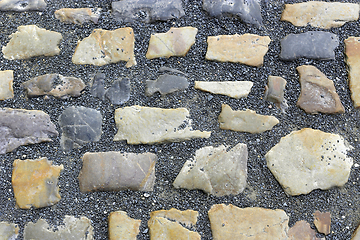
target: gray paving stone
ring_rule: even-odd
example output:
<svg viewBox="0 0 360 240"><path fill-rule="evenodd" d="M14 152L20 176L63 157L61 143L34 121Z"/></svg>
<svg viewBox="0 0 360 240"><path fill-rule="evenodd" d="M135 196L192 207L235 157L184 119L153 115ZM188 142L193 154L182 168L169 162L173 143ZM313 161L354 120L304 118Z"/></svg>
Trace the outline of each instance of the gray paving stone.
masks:
<svg viewBox="0 0 360 240"><path fill-rule="evenodd" d="M26 11L30 11L34 10L41 11L45 10L47 5L45 1L46 0L1 0L0 3L0 11L15 11L19 12Z"/></svg>

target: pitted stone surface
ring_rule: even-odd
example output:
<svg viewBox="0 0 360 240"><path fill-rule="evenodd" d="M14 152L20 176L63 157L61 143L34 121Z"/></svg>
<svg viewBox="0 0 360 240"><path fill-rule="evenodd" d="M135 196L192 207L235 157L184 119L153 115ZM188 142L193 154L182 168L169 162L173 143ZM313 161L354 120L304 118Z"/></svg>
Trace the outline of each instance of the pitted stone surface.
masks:
<svg viewBox="0 0 360 240"><path fill-rule="evenodd" d="M311 228L309 223L303 220L296 222L294 226L289 229L288 234L291 240L305 240L303 239L310 240L325 240L325 238L317 238L316 235L316 231Z"/></svg>
<svg viewBox="0 0 360 240"><path fill-rule="evenodd" d="M55 14L55 18L59 19L61 22L77 24L82 25L83 23L92 21L93 23L97 24L99 19L100 15L101 8L96 9L88 8L61 8L63 9L56 10L54 14Z"/></svg>
<svg viewBox="0 0 360 240"><path fill-rule="evenodd" d="M4 71L0 71L0 100L4 100L13 98L14 97L13 88L13 78L14 80L13 74L13 70L6 70Z"/></svg>
<svg viewBox="0 0 360 240"><path fill-rule="evenodd" d="M26 11L31 11L35 10L37 11L41 11L45 10L47 5L45 1L46 0L1 0L0 3L0 11L15 11L19 12Z"/></svg>
<svg viewBox="0 0 360 240"><path fill-rule="evenodd" d="M322 233L326 235L330 234L331 226L331 213L329 212L321 212L317 210L317 211L314 212L314 224L318 232Z"/></svg>
<svg viewBox="0 0 360 240"><path fill-rule="evenodd" d="M265 95L264 99L271 102L276 103L274 104L284 112L288 107L287 101L284 97L284 92L287 81L284 78L275 76L269 76L268 79L268 84L265 88Z"/></svg>
<svg viewBox="0 0 360 240"><path fill-rule="evenodd" d="M176 91L183 90L187 89L189 85L187 78L180 76L173 75L167 74L163 74L158 77L158 79L154 80L146 80L146 88L145 93L148 97L149 96L153 95L155 92L159 92L161 95L165 95Z"/></svg>
<svg viewBox="0 0 360 240"><path fill-rule="evenodd" d="M345 48L346 60L349 72L348 75L349 81L348 81L352 99L354 104L355 109L356 108L360 107L360 37L350 37L345 40Z"/></svg>
<svg viewBox="0 0 360 240"><path fill-rule="evenodd" d="M139 232L139 228L141 224L141 220L139 220L133 219L128 216L126 212L122 211L118 211L114 212L111 212L109 216L109 240L136 240Z"/></svg>
<svg viewBox="0 0 360 240"><path fill-rule="evenodd" d="M195 89L197 89L215 94L219 94L227 96L234 98L239 99L243 97L247 97L250 92L253 85L254 84L250 81L233 81L215 82L195 81Z"/></svg>
<svg viewBox="0 0 360 240"><path fill-rule="evenodd" d="M0 222L0 239L3 240L13 240L17 239L19 231L19 227L15 224L6 222Z"/></svg>

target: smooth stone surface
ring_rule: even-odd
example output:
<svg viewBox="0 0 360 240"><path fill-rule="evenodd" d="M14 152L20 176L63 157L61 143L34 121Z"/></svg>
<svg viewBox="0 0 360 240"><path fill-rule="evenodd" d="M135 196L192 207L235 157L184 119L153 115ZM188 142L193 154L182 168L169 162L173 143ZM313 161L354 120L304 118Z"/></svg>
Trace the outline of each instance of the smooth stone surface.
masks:
<svg viewBox="0 0 360 240"><path fill-rule="evenodd" d="M13 81L14 77L13 74L13 70L6 70L4 71L0 71L0 100L4 100L13 98L14 97L13 86Z"/></svg>
<svg viewBox="0 0 360 240"><path fill-rule="evenodd" d="M246 144L239 143L232 148L226 148L223 144L215 148L211 146L202 148L196 151L194 159L187 160L175 180L173 184L175 188L185 188L190 190L195 189L199 189L216 196L223 196L232 194L235 195L240 194L245 189L247 176L247 163L248 153Z"/></svg>
<svg viewBox="0 0 360 240"><path fill-rule="evenodd" d="M54 16L55 14L55 18L59 19L61 22L77 24L82 25L83 23L92 21L93 23L97 24L101 13L101 8L96 9L90 8L63 8L55 11Z"/></svg>
<svg viewBox="0 0 360 240"><path fill-rule="evenodd" d="M187 89L189 85L187 78L180 76L173 75L167 74L163 74L158 77L158 79L154 80L146 80L146 88L145 93L147 96L151 96L158 91L161 95L165 95L176 91L183 90Z"/></svg>
<svg viewBox="0 0 360 240"><path fill-rule="evenodd" d="M94 109L83 107L76 107L72 106L65 109L59 118L59 124L61 128L62 132L60 143L61 148L65 151L69 151L74 148L79 148L83 145L89 142L95 142L99 141L102 133L102 116L100 112Z"/></svg>
<svg viewBox="0 0 360 240"><path fill-rule="evenodd" d="M264 99L267 101L273 102L279 108L284 112L288 107L287 101L284 97L284 92L287 82L284 78L276 76L269 76L268 79L268 83L265 89Z"/></svg>
<svg viewBox="0 0 360 240"><path fill-rule="evenodd" d="M106 94L105 85L105 81L106 75L103 73L97 73L94 77L92 81L90 86L90 90L89 90L91 95L102 100L105 100L105 92Z"/></svg>
<svg viewBox="0 0 360 240"><path fill-rule="evenodd" d="M344 41L345 43L345 48L346 60L348 68L348 76L349 82L348 80L350 90L351 92L351 97L355 108L356 108L360 107L360 37L349 37Z"/></svg>
<svg viewBox="0 0 360 240"><path fill-rule="evenodd" d="M19 12L26 11L33 11L33 10L37 11L41 11L45 10L47 5L45 1L46 0L1 0L0 3L0 11L15 11Z"/></svg>
<svg viewBox="0 0 360 240"><path fill-rule="evenodd" d="M72 62L75 64L90 64L98 66L101 66L112 63L116 63L120 61L127 61L126 67L130 67L136 65L136 62L134 54L134 45L135 39L133 29L129 27L124 28L120 28L112 31L108 30L98 29L94 29L92 33L81 41L79 41L74 54L72 57Z"/></svg>
<svg viewBox="0 0 360 240"><path fill-rule="evenodd" d="M249 81L233 81L215 82L195 81L195 89L197 89L215 94L219 94L227 96L234 98L239 99L243 97L247 97L250 92L253 85L253 82Z"/></svg>
<svg viewBox="0 0 360 240"><path fill-rule="evenodd" d="M132 107L127 107L116 109L115 114L115 120L118 131L114 138L114 141L118 141L127 140L127 144L148 144L172 142L178 142L188 140L195 138L209 138L211 133L212 132L205 131L193 130L191 124L191 119L189 119L189 112L186 108L168 109L156 108L137 106L130 106Z"/></svg>
<svg viewBox="0 0 360 240"><path fill-rule="evenodd" d="M313 1L306 2L291 4L285 4L285 8L282 14L281 19L283 21L287 21L291 22L294 26L306 26L309 24L314 27L329 29L333 27L339 27L343 26L346 22L350 21L354 21L358 20L359 16L359 4L353 3L329 2Z"/></svg>
<svg viewBox="0 0 360 240"><path fill-rule="evenodd" d="M141 224L141 220L139 220L133 219L128 216L126 212L122 211L118 211L114 212L111 212L109 216L109 240L136 240L139 232L139 228Z"/></svg>
<svg viewBox="0 0 360 240"><path fill-rule="evenodd" d="M10 40L7 45L2 47L2 51L5 59L13 60L20 59L27 59L32 57L41 56L52 56L57 55L61 52L58 46L63 36L60 33L40 28L35 25L27 25L23 26L18 26L17 31L9 36Z"/></svg>
<svg viewBox="0 0 360 240"><path fill-rule="evenodd" d="M205 58L208 60L213 60L223 62L232 62L245 64L251 66L262 66L264 57L268 50L268 46L271 40L268 36L261 36L249 33L242 35L234 34L236 35L229 35L209 36L207 39L208 46Z"/></svg>
<svg viewBox="0 0 360 240"><path fill-rule="evenodd" d="M335 59L335 54L334 49L339 46L339 41L337 35L328 32L314 31L309 31L309 32L297 34L290 34L281 40L281 52L279 56L281 60L291 61L303 57L312 59L323 60L331 60Z"/></svg>
<svg viewBox="0 0 360 240"><path fill-rule="evenodd" d="M318 232L322 233L326 235L330 234L331 226L331 213L329 212L321 212L317 210L317 211L314 212L314 224Z"/></svg>
<svg viewBox="0 0 360 240"><path fill-rule="evenodd" d="M127 78L123 79L114 81L112 85L107 89L105 93L105 97L113 104L123 104L127 102L130 98L130 90L131 92L130 85L130 80Z"/></svg>
<svg viewBox="0 0 360 240"><path fill-rule="evenodd" d="M183 211L178 210L174 208L169 209L171 210L162 210L154 211L150 213L150 217L159 217L166 218L169 220L177 222L182 224L189 228L189 227L197 225L196 224L198 216L198 212L190 209Z"/></svg>
<svg viewBox="0 0 360 240"><path fill-rule="evenodd" d="M260 133L272 129L275 125L279 123L278 119L272 116L268 116L264 115L256 114L256 112L248 109L244 111L236 111L232 110L230 106L222 103L222 110L219 116L218 120L220 124L220 128L223 129L243 132L256 133Z"/></svg>
<svg viewBox="0 0 360 240"><path fill-rule="evenodd" d="M311 228L309 223L303 220L296 222L294 226L289 229L288 234L290 239L293 240L325 240L325 238L317 238L316 235L316 231Z"/></svg>
<svg viewBox="0 0 360 240"><path fill-rule="evenodd" d="M3 240L13 240L17 239L19 231L19 227L15 224L6 222L0 222L0 239Z"/></svg>
<svg viewBox="0 0 360 240"><path fill-rule="evenodd" d="M49 115L48 115L42 111L36 110L13 109L9 108L0 109L0 154L4 154L12 151L21 145L25 145L52 141L50 137L58 137L58 132L56 131L56 127L51 121Z"/></svg>
<svg viewBox="0 0 360 240"><path fill-rule="evenodd" d="M57 184L60 173L63 169L63 165L58 166L52 165L53 164L46 157L33 160L28 159L24 160L16 159L13 164L12 184L17 207L24 209L30 209L31 207L40 208L55 205L61 198L59 192L59 188Z"/></svg>
<svg viewBox="0 0 360 240"><path fill-rule="evenodd" d="M347 157L346 154L351 148L340 135L323 132L319 130L314 130L309 128L305 128L298 131L294 131L285 137L281 138L280 142L276 145L265 155L268 167L278 181L282 186L284 190L287 194L294 195L306 194L315 189L320 189L325 190L337 186L342 187L348 180L353 160L351 157Z"/></svg>
<svg viewBox="0 0 360 240"><path fill-rule="evenodd" d="M334 85L333 81L329 79L319 70L315 67L310 65L303 65L296 68L300 75L301 91L297 104L301 108L307 113L316 114L320 112L325 113L344 113L345 110L337 93Z"/></svg>
<svg viewBox="0 0 360 240"><path fill-rule="evenodd" d="M24 234L24 240L45 240L43 239L60 240L93 240L93 228L91 225L91 220L83 216L76 218L72 216L65 215L64 222L63 220L64 225L58 225L56 231L54 227L50 227L48 223L43 219L40 218L36 223L29 222L25 227Z"/></svg>
<svg viewBox="0 0 360 240"><path fill-rule="evenodd" d="M129 189L135 191L152 191L155 181L155 164L157 160L157 155L150 153L138 154L132 153L110 152L100 152L96 153L85 153L82 159L83 165L79 175L80 191L82 192L97 191L117 191Z"/></svg>
<svg viewBox="0 0 360 240"><path fill-rule="evenodd" d="M176 28L172 27L170 30L165 33L158 33L152 34L150 38L148 50L146 54L146 59L151 59L163 57L168 58L172 56L184 56L187 54L191 47L195 42L195 37L199 29L192 27L186 27Z"/></svg>
<svg viewBox="0 0 360 240"><path fill-rule="evenodd" d="M267 239L271 240L275 239L284 240L288 239L287 235L289 218L283 210L278 209L274 210L256 207L250 208L239 208L231 204L227 205L223 204L217 204L212 206L208 213L210 221L212 234L214 240L232 240L236 239L257 240Z"/></svg>

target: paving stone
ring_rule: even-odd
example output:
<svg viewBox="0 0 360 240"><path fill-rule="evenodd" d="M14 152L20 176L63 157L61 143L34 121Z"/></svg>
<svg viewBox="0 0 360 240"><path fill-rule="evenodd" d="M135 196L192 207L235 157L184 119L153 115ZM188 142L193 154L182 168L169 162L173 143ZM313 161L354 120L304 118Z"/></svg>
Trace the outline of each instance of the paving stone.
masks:
<svg viewBox="0 0 360 240"><path fill-rule="evenodd" d="M69 151L74 148L79 148L83 145L89 142L95 142L99 141L102 133L102 116L100 112L94 109L83 107L76 107L72 106L65 109L59 118L59 124L62 131L62 135L60 140L60 144L61 148L65 151Z"/></svg>
<svg viewBox="0 0 360 240"><path fill-rule="evenodd" d="M353 101L354 105L355 109L356 108L360 107L360 37L349 37L344 41L345 43L345 47L346 61L348 66L349 74L349 86L351 93L351 97Z"/></svg>
<svg viewBox="0 0 360 240"><path fill-rule="evenodd" d="M310 240L325 240L325 238L318 238L317 239L315 230L311 229L310 224L303 220L296 222L294 226L289 229L288 234L290 239L293 240L305 240L303 239Z"/></svg>
<svg viewBox="0 0 360 240"><path fill-rule="evenodd" d="M127 102L130 98L130 90L131 92L130 85L130 80L127 78L123 79L114 81L110 88L107 89L105 93L105 97L113 104L123 104Z"/></svg>
<svg viewBox="0 0 360 240"><path fill-rule="evenodd" d="M313 1L306 2L291 4L285 4L285 8L282 14L281 19L283 21L287 21L291 22L294 26L306 26L309 24L314 27L329 29L333 27L339 27L343 26L346 22L350 21L354 21L358 20L359 16L359 4L351 3L329 2Z"/></svg>
<svg viewBox="0 0 360 240"><path fill-rule="evenodd" d="M326 235L330 234L331 224L331 213L329 212L321 212L317 210L314 214L314 222L316 229L317 227L318 232L322 233Z"/></svg>
<svg viewBox="0 0 360 240"><path fill-rule="evenodd" d="M344 113L345 110L337 93L334 85L333 81L329 79L319 70L315 67L310 65L303 65L296 68L300 75L301 91L297 104L301 108L307 113L316 114L320 112L325 113Z"/></svg>
<svg viewBox="0 0 360 240"><path fill-rule="evenodd" d="M77 24L81 25L85 23L85 22L89 22L91 21L96 24L97 24L101 13L101 8L96 9L90 8L61 8L63 9L56 10L54 14L56 18L60 20L61 22Z"/></svg>
<svg viewBox="0 0 360 240"><path fill-rule="evenodd" d="M123 0L121 1L116 1L112 2L112 13L115 18L120 21L129 22L133 22L136 20L142 21L148 23L160 20L161 21L165 21L176 18L179 18L185 15L185 13L183 9L181 0L138 0Z"/></svg>
<svg viewBox="0 0 360 240"><path fill-rule="evenodd" d="M17 239L19 231L19 227L15 224L6 222L0 222L0 239L3 240L13 240Z"/></svg>
<svg viewBox="0 0 360 240"><path fill-rule="evenodd" d="M209 36L207 39L208 47L207 52L205 58L208 60L213 60L223 62L232 62L245 64L251 66L259 66L263 65L263 59L268 50L268 46L271 40L268 36L261 36L249 33L242 35L234 34L236 35L229 35Z"/></svg>
<svg viewBox="0 0 360 240"><path fill-rule="evenodd" d="M13 74L13 70L6 70L4 71L0 71L0 100L4 100L13 98L14 97L13 88L13 78L14 80Z"/></svg>
<svg viewBox="0 0 360 240"><path fill-rule="evenodd" d="M0 154L4 154L12 151L21 145L25 145L52 141L50 137L58 137L58 132L56 131L56 127L51 121L49 115L48 115L42 111L36 110L13 109L9 108L0 109Z"/></svg>
<svg viewBox="0 0 360 240"><path fill-rule="evenodd" d="M26 11L32 11L34 10L41 11L45 10L47 5L45 1L46 0L1 0L0 3L0 11L15 11L19 12Z"/></svg>
<svg viewBox="0 0 360 240"><path fill-rule="evenodd" d="M245 189L247 176L247 163L248 153L246 144L239 143L231 149L221 145L215 148L211 146L202 148L196 151L194 159L187 160L182 169L176 178L173 184L175 188L185 188L190 190L195 189L199 189L216 196L223 196L232 194L235 195L240 194Z"/></svg>
<svg viewBox="0 0 360 240"><path fill-rule="evenodd" d="M150 213L150 217L159 217L166 218L169 220L177 222L182 224L189 228L189 227L197 225L196 224L198 216L198 212L193 210L189 210L181 211L174 208L169 209L171 210L162 210L154 211Z"/></svg>
<svg viewBox="0 0 360 240"><path fill-rule="evenodd" d="M136 240L139 232L139 228L141 224L141 220L139 220L133 219L128 216L126 212L122 211L118 211L114 212L111 212L109 216L109 240Z"/></svg>
<svg viewBox="0 0 360 240"><path fill-rule="evenodd" d="M30 209L31 207L40 208L55 205L61 198L59 192L59 188L57 184L60 173L63 169L63 165L58 166L52 165L52 162L45 157L33 160L28 159L24 160L16 159L13 164L12 184L16 201L16 205L20 208L25 209Z"/></svg>
<svg viewBox="0 0 360 240"><path fill-rule="evenodd" d="M115 114L115 120L118 131L114 138L114 141L118 141L127 140L127 144L148 144L172 142L178 142L195 138L209 138L211 133L207 131L192 130L191 119L189 119L189 112L186 108L168 109L156 108L137 106L130 106L132 107L127 107L116 109Z"/></svg>
<svg viewBox="0 0 360 240"><path fill-rule="evenodd" d="M309 31L309 32L297 34L290 34L281 40L281 48L280 59L283 60L290 61L295 60L302 57L313 59L324 60L331 60L335 59L335 54L334 49L339 46L339 41L337 35L328 32L314 31Z"/></svg>
<svg viewBox="0 0 360 240"><path fill-rule="evenodd" d="M188 89L189 83L186 77L178 76L177 75L163 74L158 77L158 79L154 80L146 80L146 87L145 94L148 96L152 96L155 92L159 92L161 95L165 95L176 91Z"/></svg>
<svg viewBox="0 0 360 240"><path fill-rule="evenodd" d="M231 204L227 205L223 204L217 204L212 206L208 213L210 221L212 234L214 240L220 240L247 239L251 240L260 239L279 239L283 240L288 239L287 235L289 218L283 210L278 209L274 210L256 207L250 208L239 208Z"/></svg>
<svg viewBox="0 0 360 240"><path fill-rule="evenodd" d="M105 99L105 92L106 94L105 85L105 81L106 75L103 73L97 73L94 77L91 84L90 89L90 93L91 95L104 101Z"/></svg>
<svg viewBox="0 0 360 240"><path fill-rule="evenodd" d="M172 27L168 32L164 33L158 33L152 34L150 38L148 50L146 54L146 58L149 59L164 57L168 58L172 56L184 56L187 54L191 47L195 42L195 37L199 29L192 27L184 27L176 28Z"/></svg>
<svg viewBox="0 0 360 240"><path fill-rule="evenodd" d="M57 55L61 52L58 46L63 36L60 33L40 28L35 25L27 25L23 26L18 26L17 31L9 36L10 40L8 44L2 47L2 51L5 59L13 60L20 59L27 59L32 57L41 56L52 56Z"/></svg>
<svg viewBox="0 0 360 240"><path fill-rule="evenodd" d="M287 101L284 97L284 92L287 81L284 78L276 76L269 76L268 79L268 83L265 89L264 99L267 101L273 102L279 108L284 112L288 107Z"/></svg>
<svg viewBox="0 0 360 240"><path fill-rule="evenodd" d="M219 94L227 96L234 98L239 99L243 97L247 97L250 92L253 85L254 84L250 81L233 81L215 82L195 81L195 89L197 89L215 94Z"/></svg>
<svg viewBox="0 0 360 240"><path fill-rule="evenodd" d="M116 63L120 61L127 61L126 67L130 67L136 65L136 62L134 54L134 45L135 39L133 29L129 27L124 28L120 28L112 31L108 30L98 29L94 29L90 36L85 38L81 41L79 41L74 54L71 61L75 64L90 64L98 66L101 66L112 63Z"/></svg>
<svg viewBox="0 0 360 240"><path fill-rule="evenodd" d="M57 240L80 240L78 239L85 240L93 240L93 227L91 226L91 222L88 218L81 216L80 218L76 218L72 216L65 215L64 222L63 220L64 225L59 225L56 230L54 227L50 227L48 223L43 219L40 218L36 223L29 222L25 227L24 234L24 240L42 240L46 239Z"/></svg>
<svg viewBox="0 0 360 240"><path fill-rule="evenodd" d="M135 191L152 191L155 181L155 164L157 160L157 155L150 153L139 154L131 153L109 152L100 152L98 153L85 153L82 159L83 163L82 169L79 175L80 191L82 192L97 191L117 191L129 189Z"/></svg>
<svg viewBox="0 0 360 240"><path fill-rule="evenodd" d="M248 109L244 111L236 111L232 110L230 106L222 103L222 110L219 116L218 120L220 124L220 128L223 129L243 132L256 133L260 133L272 129L275 125L279 123L278 119L272 116L268 116L264 115L256 114L256 112Z"/></svg>
<svg viewBox="0 0 360 240"><path fill-rule="evenodd" d="M351 148L340 135L323 132L319 130L314 130L309 128L305 128L298 131L294 131L285 137L281 138L280 142L276 145L265 155L268 167L278 181L282 186L284 190L287 194L294 195L306 194L315 189L320 189L325 190L337 186L343 186L348 180L351 167L353 164L353 159L345 155Z"/></svg>

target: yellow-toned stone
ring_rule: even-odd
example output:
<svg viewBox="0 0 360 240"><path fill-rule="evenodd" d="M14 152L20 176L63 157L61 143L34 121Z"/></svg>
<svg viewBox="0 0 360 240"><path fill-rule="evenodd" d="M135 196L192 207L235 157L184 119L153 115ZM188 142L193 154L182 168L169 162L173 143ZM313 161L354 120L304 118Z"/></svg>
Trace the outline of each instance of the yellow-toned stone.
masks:
<svg viewBox="0 0 360 240"><path fill-rule="evenodd" d="M133 219L128 216L126 212L122 211L118 211L110 213L109 218L109 239L112 240L137 240L136 236L138 235L141 222L141 220L139 220Z"/></svg>
<svg viewBox="0 0 360 240"><path fill-rule="evenodd" d="M346 60L348 66L349 74L349 81L348 81L352 99L354 104L355 109L356 108L360 107L360 37L349 37L349 38L345 40L345 53L347 57Z"/></svg>
<svg viewBox="0 0 360 240"><path fill-rule="evenodd" d="M55 18L59 19L61 22L78 24L81 25L86 22L92 21L96 24L100 15L101 8L94 10L96 9L86 8L63 8L55 11L54 16L55 14Z"/></svg>
<svg viewBox="0 0 360 240"><path fill-rule="evenodd" d="M219 94L228 96L234 98L239 99L243 97L247 97L250 92L253 85L253 82L249 81L229 81L217 82L195 81L195 85L194 87L195 89L199 89L203 91L208 92L215 94Z"/></svg>
<svg viewBox="0 0 360 240"><path fill-rule="evenodd" d="M0 100L10 99L14 97L13 88L13 70L7 70L5 71L0 71Z"/></svg>
<svg viewBox="0 0 360 240"><path fill-rule="evenodd" d="M198 215L198 212L193 210L189 210L181 211L174 208L173 208L169 210L163 210L155 211L150 213L150 217L161 217L169 219L173 221L179 222L186 225L188 227L189 227L196 224Z"/></svg>

